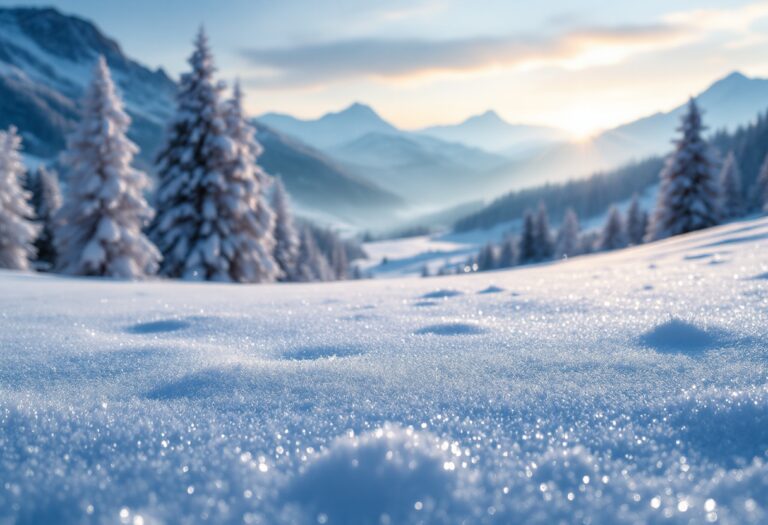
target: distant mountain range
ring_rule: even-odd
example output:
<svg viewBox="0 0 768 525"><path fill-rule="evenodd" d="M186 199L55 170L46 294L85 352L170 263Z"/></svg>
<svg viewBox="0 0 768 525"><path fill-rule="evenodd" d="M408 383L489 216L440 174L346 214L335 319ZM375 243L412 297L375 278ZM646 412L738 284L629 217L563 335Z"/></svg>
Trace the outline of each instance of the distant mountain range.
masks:
<svg viewBox="0 0 768 525"><path fill-rule="evenodd" d="M494 110L488 110L482 114L470 117L458 124L426 127L419 132L425 135L451 142L457 142L473 147L497 153L516 155L528 149L541 146L545 144L567 140L567 134L559 129L541 126L511 124L502 119Z"/></svg>
<svg viewBox="0 0 768 525"><path fill-rule="evenodd" d="M161 70L152 71L127 57L116 42L106 36L91 22L48 8L0 8L0 129L14 124L22 134L24 153L45 160L53 160L65 146L66 135L78 118L78 102L90 80L93 67L99 54L105 56L132 120L129 136L142 148L137 164L151 172L157 151L162 146L166 125L175 107L176 84ZM260 161L270 173L280 175L297 206L305 213L347 223L365 224L377 215L379 219L404 205L402 201L393 194L356 175L322 153L270 129L263 128L258 136L267 149Z"/></svg>
<svg viewBox="0 0 768 525"><path fill-rule="evenodd" d="M360 103L314 120L303 120L283 115L269 114L257 119L310 143L360 176L400 196L411 203L412 209L446 207L478 199L492 199L505 192L525 187L583 177L668 151L686 101L682 99L680 106L668 112L655 114L604 132L587 141L569 142L565 133L552 128L509 124L492 111L471 117L460 124L427 128L415 131L402 130L382 118L371 108ZM733 73L714 83L698 95L698 101L705 111L705 121L711 131L747 124L768 107L768 80Z"/></svg>

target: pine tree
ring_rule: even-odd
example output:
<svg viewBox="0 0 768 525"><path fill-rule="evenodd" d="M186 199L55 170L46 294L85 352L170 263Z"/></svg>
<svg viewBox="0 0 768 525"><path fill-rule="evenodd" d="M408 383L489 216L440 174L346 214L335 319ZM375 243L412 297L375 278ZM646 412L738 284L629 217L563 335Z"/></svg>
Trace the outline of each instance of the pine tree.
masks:
<svg viewBox="0 0 768 525"><path fill-rule="evenodd" d="M538 239L537 234L537 222L532 212L529 209L524 216L522 230L519 241L518 260L523 264L529 263L537 260L539 252L537 244Z"/></svg>
<svg viewBox="0 0 768 525"><path fill-rule="evenodd" d="M37 223L40 228L40 233L35 242L35 247L37 252L36 265L40 270L47 270L52 268L56 260L56 251L54 245L54 238L56 226L55 216L62 204L62 198L57 175L55 171L50 171L41 165L34 173L30 173L28 177L28 189L32 195L31 202Z"/></svg>
<svg viewBox="0 0 768 525"><path fill-rule="evenodd" d="M298 256L300 243L288 202L288 197L281 179L277 178L272 182L272 197L271 202L275 217L274 237L275 241L274 257L282 272L281 280L291 281L295 270L296 260Z"/></svg>
<svg viewBox="0 0 768 525"><path fill-rule="evenodd" d="M517 252L518 242L512 234L505 236L502 242L499 256L498 265L499 268L509 268L515 266L517 259Z"/></svg>
<svg viewBox="0 0 768 525"><path fill-rule="evenodd" d="M15 128L11 127L8 131L0 131L0 268L24 270L29 269L30 261L35 255L35 249L33 243L38 232L38 227L32 221L33 211L28 202L30 194L22 188L22 181L25 170L20 153L21 141Z"/></svg>
<svg viewBox="0 0 768 525"><path fill-rule="evenodd" d="M296 263L293 280L301 282L324 281L333 279L332 271L326 258L320 251L317 246L315 238L309 228L303 227L300 235L300 247Z"/></svg>
<svg viewBox="0 0 768 525"><path fill-rule="evenodd" d="M755 186L754 196L757 202L756 201L757 208L764 212L768 212L768 155L767 153L760 168Z"/></svg>
<svg viewBox="0 0 768 525"><path fill-rule="evenodd" d="M332 240L332 245L329 259L331 268L333 275L336 280L343 280L347 279L349 271L349 263L346 249L342 241L338 237L334 236Z"/></svg>
<svg viewBox="0 0 768 525"><path fill-rule="evenodd" d="M425 264L424 264L421 269L421 270L420 274L422 278L426 278L431 276L429 266ZM359 268L357 265L355 268Z"/></svg>
<svg viewBox="0 0 768 525"><path fill-rule="evenodd" d="M499 267L498 262L498 258L495 247L490 243L488 243L480 250L477 259L477 263L478 271L488 271L493 270Z"/></svg>
<svg viewBox="0 0 768 525"><path fill-rule="evenodd" d="M75 275L105 276L121 278L138 278L155 273L160 256L156 248L142 233L142 229L154 214L142 195L149 182L146 174L131 167L131 162L139 148L125 136L131 122L118 97L105 60L100 57L94 70L93 78L84 98L80 123L68 139L68 144L63 159L70 172L64 204L55 217L60 224L55 233L55 245L58 255L57 267L64 273Z"/></svg>
<svg viewBox="0 0 768 525"><path fill-rule="evenodd" d="M548 260L552 258L554 253L554 245L549 225L548 213L545 205L542 200L539 205L535 220L535 238L537 254L535 260L540 261Z"/></svg>
<svg viewBox="0 0 768 525"><path fill-rule="evenodd" d="M271 235L273 216L263 197L259 179L261 173L254 162L256 152L252 129L246 123L238 100L225 105L221 102L222 86L214 81L214 64L206 35L201 28L195 43L195 49L189 60L192 70L182 76L177 97L177 114L170 128L168 142L159 157L157 201L158 214L151 228L151 235L164 255L161 271L162 275L188 279L245 282L267 282L275 279L279 270L272 256L274 240Z"/></svg>
<svg viewBox="0 0 768 525"><path fill-rule="evenodd" d="M635 193L626 214L626 231L627 241L632 245L637 245L642 244L646 233L648 222L648 218L647 214L640 206L638 194Z"/></svg>
<svg viewBox="0 0 768 525"><path fill-rule="evenodd" d="M604 251L614 250L623 248L627 246L627 240L624 228L623 220L619 211L614 205L610 207L606 221L598 242L598 249Z"/></svg>
<svg viewBox="0 0 768 525"><path fill-rule="evenodd" d="M557 236L555 251L555 259L571 257L579 254L579 243L580 227L578 217L573 209L569 208L565 214Z"/></svg>
<svg viewBox="0 0 768 525"><path fill-rule="evenodd" d="M656 240L713 226L720 221L720 210L718 204L718 190L715 175L715 162L711 155L709 146L702 136L704 129L700 111L693 97L678 129L682 133L682 137L676 141L676 149L668 159L660 175L661 181L657 206L650 224L648 239Z"/></svg>
<svg viewBox="0 0 768 525"><path fill-rule="evenodd" d="M726 157L721 170L719 180L720 190L719 194L720 198L720 207L723 218L728 219L739 217L745 213L744 207L741 182L741 174L733 152L731 150Z"/></svg>

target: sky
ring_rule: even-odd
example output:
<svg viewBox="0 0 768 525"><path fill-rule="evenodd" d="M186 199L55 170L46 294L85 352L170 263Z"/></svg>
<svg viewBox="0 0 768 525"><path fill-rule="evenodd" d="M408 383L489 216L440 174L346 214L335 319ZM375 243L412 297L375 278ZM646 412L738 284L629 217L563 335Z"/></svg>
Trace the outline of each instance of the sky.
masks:
<svg viewBox="0 0 768 525"><path fill-rule="evenodd" d="M253 116L272 110L310 119L359 101L370 105L390 122L407 129L457 122L491 108L509 122L555 126L582 137L675 106L735 69L752 76L768 76L768 0L645 0L641 2L618 0L279 0L134 0L124 2L97 0L34 0L23 5L53 5L64 12L91 20L119 42L128 55L151 67L162 67L174 77L184 70L195 32L202 23L208 32L223 80L239 79L245 89L247 108ZM18 1L0 0L0 5L20 5Z"/></svg>

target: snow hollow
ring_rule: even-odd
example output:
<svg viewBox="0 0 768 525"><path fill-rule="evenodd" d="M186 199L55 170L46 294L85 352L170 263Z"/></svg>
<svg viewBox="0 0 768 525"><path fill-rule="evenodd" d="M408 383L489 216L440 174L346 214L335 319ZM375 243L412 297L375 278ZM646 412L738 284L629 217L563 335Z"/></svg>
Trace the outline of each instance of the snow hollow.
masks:
<svg viewBox="0 0 768 525"><path fill-rule="evenodd" d="M258 524L709 523L768 523L768 272L768 219L754 219L621 251L512 270L449 277L249 286L154 281L135 283L0 271L0 523L235 523Z"/></svg>

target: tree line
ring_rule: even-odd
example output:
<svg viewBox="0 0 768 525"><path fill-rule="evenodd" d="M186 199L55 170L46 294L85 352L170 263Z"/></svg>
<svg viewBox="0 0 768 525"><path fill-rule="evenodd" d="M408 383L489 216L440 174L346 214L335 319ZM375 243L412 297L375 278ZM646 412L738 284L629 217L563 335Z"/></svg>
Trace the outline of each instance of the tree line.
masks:
<svg viewBox="0 0 768 525"><path fill-rule="evenodd" d="M256 163L262 149L244 114L241 91L236 83L231 99L224 98L225 85L216 80L213 56L206 35L201 28L189 60L190 70L182 75L176 99L177 108L158 160L158 182L152 207L145 197L151 183L147 174L132 167L138 148L126 135L131 122L118 95L105 59L100 56L82 102L81 118L60 159L67 175L63 198L56 173L42 167L27 176L21 155L21 140L15 128L0 132L0 267L16 269L38 268L66 274L134 279L157 275L169 278L249 283L281 281L321 281L351 278L351 260L365 255L357 245L341 239L336 233L294 220L286 192L280 180L268 176Z"/></svg>
<svg viewBox="0 0 768 525"><path fill-rule="evenodd" d="M763 130L768 128L768 120L763 116L753 125L736 132L741 141L734 141L726 134L718 134L709 142L704 137L705 128L696 100L691 98L678 130L681 136L675 140L675 148L656 176L660 181L656 207L651 214L642 209L636 192L623 216L615 205L610 205L603 228L598 231L582 231L579 224L579 215L573 207L567 207L557 232L551 231L546 202L540 199L537 211L525 210L519 235L510 234L499 244L489 243L463 264L443 266L438 273L443 274L490 270L602 251L610 251L707 228L744 215L757 209L768 211L768 154L764 153L760 166L751 180L746 179L751 191L744 193L745 178L732 148L721 162L712 143L730 145L750 143L745 139L763 135ZM593 187L594 178L579 187L584 188ZM429 269L423 268L422 275L429 276ZM614 181L623 179L623 175L612 177Z"/></svg>

